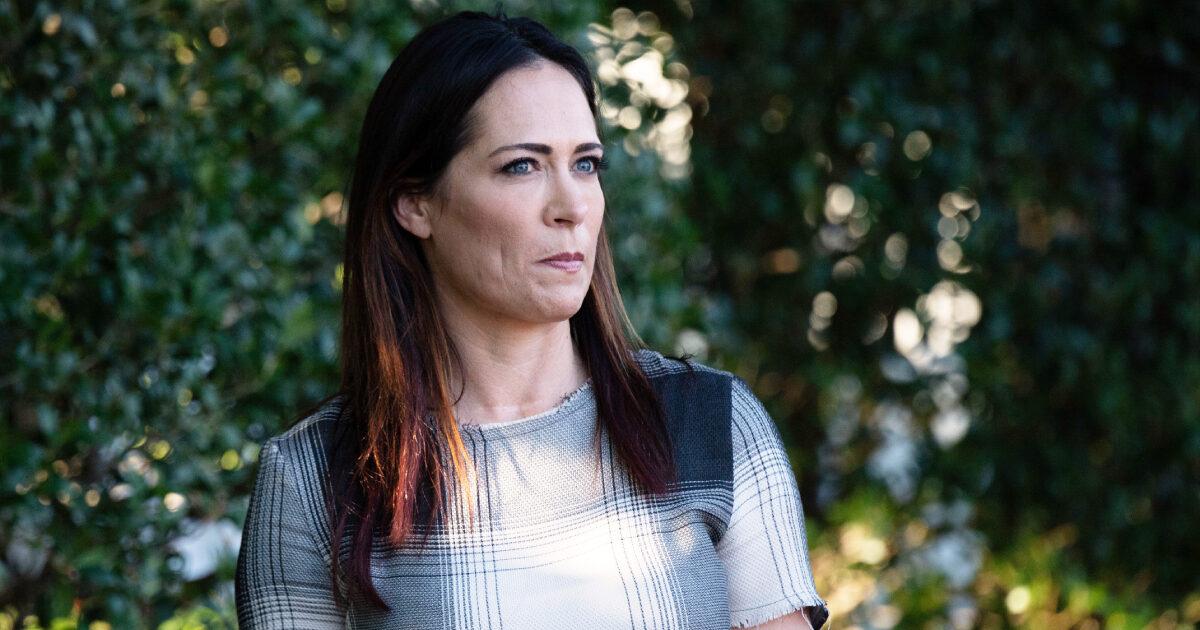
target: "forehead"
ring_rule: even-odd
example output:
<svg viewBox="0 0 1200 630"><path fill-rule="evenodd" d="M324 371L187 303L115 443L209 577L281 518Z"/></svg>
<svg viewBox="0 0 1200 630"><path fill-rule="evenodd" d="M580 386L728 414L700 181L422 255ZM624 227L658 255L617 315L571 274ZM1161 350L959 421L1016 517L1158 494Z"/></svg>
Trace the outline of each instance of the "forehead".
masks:
<svg viewBox="0 0 1200 630"><path fill-rule="evenodd" d="M574 77L562 67L547 61L540 61L537 66L516 68L505 73L497 78L473 108L476 124L477 144L489 145L522 142L539 142L555 146L597 140L596 126L584 92Z"/></svg>

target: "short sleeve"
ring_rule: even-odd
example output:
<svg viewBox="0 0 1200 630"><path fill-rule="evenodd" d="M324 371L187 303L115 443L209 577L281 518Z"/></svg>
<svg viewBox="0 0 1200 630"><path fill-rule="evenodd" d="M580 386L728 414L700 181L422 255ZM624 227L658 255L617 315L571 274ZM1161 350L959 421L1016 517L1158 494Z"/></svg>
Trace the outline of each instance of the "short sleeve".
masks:
<svg viewBox="0 0 1200 630"><path fill-rule="evenodd" d="M244 629L307 628L343 628L345 619L334 600L330 570L315 532L311 498L318 488L305 488L298 486L287 459L275 438L264 444L256 481L251 497L238 558L235 585L239 626Z"/></svg>
<svg viewBox="0 0 1200 630"><path fill-rule="evenodd" d="M759 400L742 379L734 377L731 394L734 498L728 529L716 546L716 551L726 568L732 628L751 627L804 608L814 629L820 628L829 616L826 603L816 592L809 560L803 510L797 483L777 427Z"/></svg>

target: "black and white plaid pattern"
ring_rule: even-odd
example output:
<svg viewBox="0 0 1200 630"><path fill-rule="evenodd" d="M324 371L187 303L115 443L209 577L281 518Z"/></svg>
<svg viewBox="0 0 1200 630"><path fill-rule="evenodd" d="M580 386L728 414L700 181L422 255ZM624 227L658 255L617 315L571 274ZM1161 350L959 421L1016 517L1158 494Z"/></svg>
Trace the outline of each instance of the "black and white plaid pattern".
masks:
<svg viewBox="0 0 1200 630"><path fill-rule="evenodd" d="M374 583L392 610L384 612L356 599L340 611L333 600L324 501L328 431L340 414L340 398L265 445L245 527L236 580L239 621L244 628L438 628L717 629L752 626L805 607L816 629L828 618L826 604L816 593L808 560L803 514L797 485L776 426L745 382L729 373L694 363L695 373L654 351L642 350L637 356L667 408L680 479L667 497L647 498L632 491L629 476L605 436L599 462L592 443L597 408L589 382L544 414L513 422L463 427L463 436L475 466L471 479L474 520L459 497L450 503L451 525L431 530L426 547L397 549L378 539L371 558Z"/></svg>

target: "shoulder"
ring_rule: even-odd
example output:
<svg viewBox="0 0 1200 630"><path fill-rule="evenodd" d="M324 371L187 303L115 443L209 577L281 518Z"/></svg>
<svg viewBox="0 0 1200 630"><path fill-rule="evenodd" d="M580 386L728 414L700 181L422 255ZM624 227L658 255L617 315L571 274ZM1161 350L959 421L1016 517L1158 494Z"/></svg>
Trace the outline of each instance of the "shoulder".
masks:
<svg viewBox="0 0 1200 630"><path fill-rule="evenodd" d="M344 395L336 394L321 401L304 413L293 425L267 440L263 445L263 462L272 461L275 465L287 470L298 485L309 485L323 479L328 468L329 443L342 415L344 404Z"/></svg>
<svg viewBox="0 0 1200 630"><path fill-rule="evenodd" d="M650 349L642 349L635 352L638 363L650 381L663 407L680 481L685 482L716 481L729 483L732 479L732 440L731 421L733 388L738 378L728 371L720 370L691 359L684 360L671 357Z"/></svg>
<svg viewBox="0 0 1200 630"><path fill-rule="evenodd" d="M715 444L722 440L732 440L728 448L743 459L750 450L780 449L781 439L778 427L763 403L745 380L729 371L721 370L691 359L684 361L650 349L636 350L637 360L657 391L667 412L672 435L692 445Z"/></svg>
<svg viewBox="0 0 1200 630"><path fill-rule="evenodd" d="M731 420L735 452L744 454L748 451L776 450L782 451L783 445L779 428L763 402L753 391L747 382L739 377L734 376L731 386Z"/></svg>
<svg viewBox="0 0 1200 630"><path fill-rule="evenodd" d="M696 405L698 401L707 406L717 405L722 410L729 411L731 399L736 395L740 395L750 390L741 378L728 371L715 368L691 358L672 357L652 349L644 348L633 352L638 364L649 379L666 406L677 405Z"/></svg>
<svg viewBox="0 0 1200 630"><path fill-rule="evenodd" d="M740 408L735 411L744 412L756 412L761 410L750 408L763 405L745 380L731 372L713 367L690 358L682 358L670 356L649 348L642 348L634 351L635 358L645 374L652 380L664 377L675 377L681 375L698 376L699 380L722 384L729 389L732 397Z"/></svg>
<svg viewBox="0 0 1200 630"><path fill-rule="evenodd" d="M324 446L331 428L341 415L342 401L341 397L331 396L302 414L299 420L289 428L265 441L261 449L256 478L245 527L251 538L261 544L281 531L289 532L285 544L326 552L326 541L317 532L324 531L320 516L326 513L328 490L327 458Z"/></svg>
<svg viewBox="0 0 1200 630"><path fill-rule="evenodd" d="M686 374L699 373L708 378L728 378L733 377L732 373L714 368L691 358L684 358L669 356L649 348L642 348L634 351L634 357L645 374L652 379L659 377Z"/></svg>

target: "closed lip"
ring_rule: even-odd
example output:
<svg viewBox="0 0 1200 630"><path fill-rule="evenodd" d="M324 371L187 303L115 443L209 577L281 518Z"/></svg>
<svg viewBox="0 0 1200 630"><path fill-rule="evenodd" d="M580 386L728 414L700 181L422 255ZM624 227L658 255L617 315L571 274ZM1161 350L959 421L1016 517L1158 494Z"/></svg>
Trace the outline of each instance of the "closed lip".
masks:
<svg viewBox="0 0 1200 630"><path fill-rule="evenodd" d="M544 258L539 262L565 261L583 261L585 256L580 252L561 252L550 257Z"/></svg>

